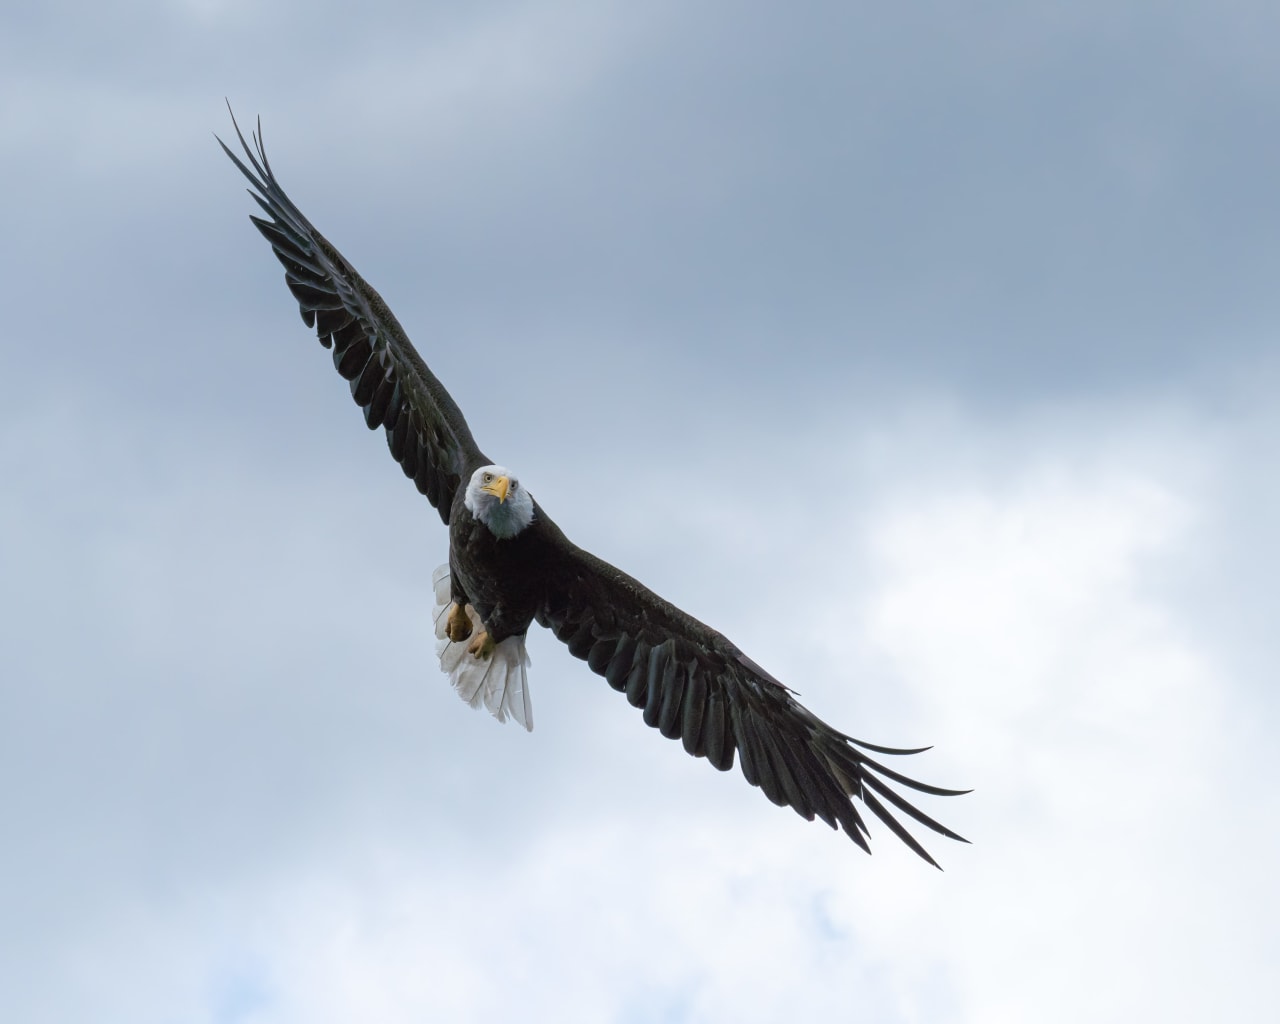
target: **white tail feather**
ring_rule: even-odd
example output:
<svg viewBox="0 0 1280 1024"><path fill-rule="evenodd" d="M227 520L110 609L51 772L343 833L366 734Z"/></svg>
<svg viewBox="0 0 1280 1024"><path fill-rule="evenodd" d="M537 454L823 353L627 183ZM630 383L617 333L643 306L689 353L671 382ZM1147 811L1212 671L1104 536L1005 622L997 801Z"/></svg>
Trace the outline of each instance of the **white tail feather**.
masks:
<svg viewBox="0 0 1280 1024"><path fill-rule="evenodd" d="M527 672L530 663L523 636L510 637L498 643L486 659L467 653L469 640L451 642L445 632L448 608L451 604L449 568L445 565L436 569L432 576L435 602L434 622L437 654L443 671L448 675L452 686L472 708L486 707L501 723L510 717L532 732L533 724ZM471 606L467 604L465 611L471 623L473 636L483 630L483 624Z"/></svg>

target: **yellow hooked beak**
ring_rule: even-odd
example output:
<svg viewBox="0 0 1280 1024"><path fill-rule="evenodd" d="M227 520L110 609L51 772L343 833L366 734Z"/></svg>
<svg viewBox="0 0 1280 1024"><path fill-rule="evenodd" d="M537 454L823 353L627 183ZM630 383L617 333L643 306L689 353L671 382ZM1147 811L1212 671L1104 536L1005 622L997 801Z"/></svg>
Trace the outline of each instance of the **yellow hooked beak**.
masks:
<svg viewBox="0 0 1280 1024"><path fill-rule="evenodd" d="M492 495L497 497L501 503L505 503L509 488L509 480L507 476L499 476L481 487L481 490Z"/></svg>

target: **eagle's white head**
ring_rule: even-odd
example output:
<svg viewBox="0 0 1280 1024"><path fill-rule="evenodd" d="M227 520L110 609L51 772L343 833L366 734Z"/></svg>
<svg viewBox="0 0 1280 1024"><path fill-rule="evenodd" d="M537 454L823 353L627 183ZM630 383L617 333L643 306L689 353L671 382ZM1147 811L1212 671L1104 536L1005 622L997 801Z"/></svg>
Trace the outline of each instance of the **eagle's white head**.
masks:
<svg viewBox="0 0 1280 1024"><path fill-rule="evenodd" d="M468 483L464 501L466 508L498 538L509 539L519 533L532 522L534 511L533 500L514 475L504 467L489 464L476 470Z"/></svg>

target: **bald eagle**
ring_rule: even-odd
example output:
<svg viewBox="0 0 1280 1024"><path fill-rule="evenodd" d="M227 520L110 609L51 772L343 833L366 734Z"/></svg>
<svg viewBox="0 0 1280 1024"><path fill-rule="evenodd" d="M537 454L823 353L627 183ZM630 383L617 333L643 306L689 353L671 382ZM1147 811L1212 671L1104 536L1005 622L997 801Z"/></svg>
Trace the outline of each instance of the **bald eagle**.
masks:
<svg viewBox="0 0 1280 1024"><path fill-rule="evenodd" d="M460 409L425 363L383 300L285 195L266 158L259 120L252 149L231 117L248 165L219 138L220 146L253 186L249 193L268 216L250 218L285 268L285 279L307 326L315 329L371 429L383 428L392 456L437 511L449 531L448 563L433 574L437 645L442 668L467 702L532 729L524 635L535 620L643 713L644 722L721 771L730 770L737 754L743 776L774 803L843 831L869 854L869 834L857 801L927 863L938 864L894 815L897 811L949 839L966 840L917 809L888 782L941 797L965 793L921 783L883 765L868 754L907 755L929 748L897 749L859 741L829 726L797 701L792 692L722 635L599 558L573 544L538 505L517 475L481 452Z"/></svg>

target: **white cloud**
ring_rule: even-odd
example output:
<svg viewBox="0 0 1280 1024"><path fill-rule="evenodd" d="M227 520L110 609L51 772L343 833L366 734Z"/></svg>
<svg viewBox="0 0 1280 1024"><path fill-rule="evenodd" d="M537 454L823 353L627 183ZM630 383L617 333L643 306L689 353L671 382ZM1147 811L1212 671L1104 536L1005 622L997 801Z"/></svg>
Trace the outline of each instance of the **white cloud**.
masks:
<svg viewBox="0 0 1280 1024"><path fill-rule="evenodd" d="M1216 456L1174 434L1066 415L1051 426L1023 424L1018 445L959 415L941 438L928 417L902 424L840 454L822 454L854 496L872 494L870 507L814 535L782 538L783 559L755 572L757 585L830 596L826 617L779 630L777 611L732 594L716 624L745 640L829 719L873 740L939 742L907 768L930 781L975 786L972 796L923 804L975 844L929 843L947 873L932 872L878 829L870 861L842 838L771 807L736 776L722 778L643 727L633 709L550 644L535 647L534 683L547 713L530 739L463 709L429 665L401 684L387 674L430 653L383 647L372 676L362 610L332 607L342 594L387 592L379 560L308 562L354 535L373 495L297 479L284 488L218 458L108 520L115 570L132 566L141 591L123 589L101 626L175 616L153 649L133 648L138 697L168 711L184 742L159 761L150 741L91 746L110 815L91 815L65 781L44 791L63 806L63 843L108 853L46 862L40 891L94 893L78 917L59 913L36 934L29 986L10 998L25 1020L94 1019L255 1021L599 1019L744 1020L861 1012L877 1020L1197 1020L1224 1008L1237 1018L1275 991L1266 969L1275 950L1272 825L1247 823L1260 787L1242 780L1228 719L1252 708L1205 641L1187 636L1165 586L1214 521L1215 494L1195 488ZM187 632L186 605L229 640L209 672L166 694L161 677ZM711 575L763 535L747 523L727 542L715 517L691 506L672 527L701 537ZM216 536L249 507L276 547ZM219 608L245 566L257 573L244 613ZM412 503L387 502L385 531L413 529ZM100 702L99 729L146 737ZM280 666L230 674L234 650ZM412 633L411 607L384 620L390 633ZM298 679L282 667L301 646L308 670ZM708 602L716 588L702 573L686 585ZM786 494L763 502L761 518L788 511ZM221 771L213 751L229 737L236 743ZM40 542L38 522L24 519L28 541ZM228 718L228 693L249 710Z"/></svg>
<svg viewBox="0 0 1280 1024"><path fill-rule="evenodd" d="M1250 810L1232 767L1226 713L1249 714L1212 653L1190 642L1160 584L1199 542L1209 495L1188 489L1202 474L1177 437L1118 440L1131 451L1164 447L1161 457L1117 469L1112 437L1098 428L1094 451L1066 457L1046 438L1042 457L1009 467L1001 480L884 496L871 539L878 579L868 606L870 636L909 687L923 719L948 736L948 757L961 748L968 780L978 790L962 804L975 848L948 860L953 869L925 903L903 906L904 876L863 878L842 908L874 946L892 954L905 1019L1003 1021L1250 1018L1267 971L1252 950L1275 949L1276 892L1270 878L1276 835L1270 828L1266 848L1228 855ZM913 1008L913 996L945 966L950 1008ZM1258 970L1251 983L1240 984L1242 957ZM1245 891L1261 901L1250 914L1239 901Z"/></svg>
<svg viewBox="0 0 1280 1024"><path fill-rule="evenodd" d="M832 12L749 25L714 8L499 4L454 11L372 4L355 20L196 0L186 21L150 9L42 8L14 23L0 115L15 197L2 236L13 253L9 400L0 412L0 811L0 1018L17 1021L780 1020L1264 1019L1277 1000L1276 647L1274 359L1275 239L1261 91L1277 68L1257 31L1222 34L1218 9L1186 10L1153 50L1145 11L1079 10L1066 37L964 16L950 33L920 35L917 15ZM874 859L686 756L545 635L532 639L539 732L525 737L464 709L431 663L426 576L444 552L444 531L368 435L280 289L279 271L243 219L252 210L208 136L227 92L246 116L263 110L276 165L307 211L380 287L493 451L518 465L569 533L725 631L832 722L874 742L938 744L906 770L973 795L921 803L975 843L928 842L947 872L933 872L877 828ZM960 388L970 408L886 414L931 388ZM593 474L603 462L635 484L624 513L605 506ZM1143 405L1159 387L1194 412ZM489 401L494 363L514 390Z"/></svg>

